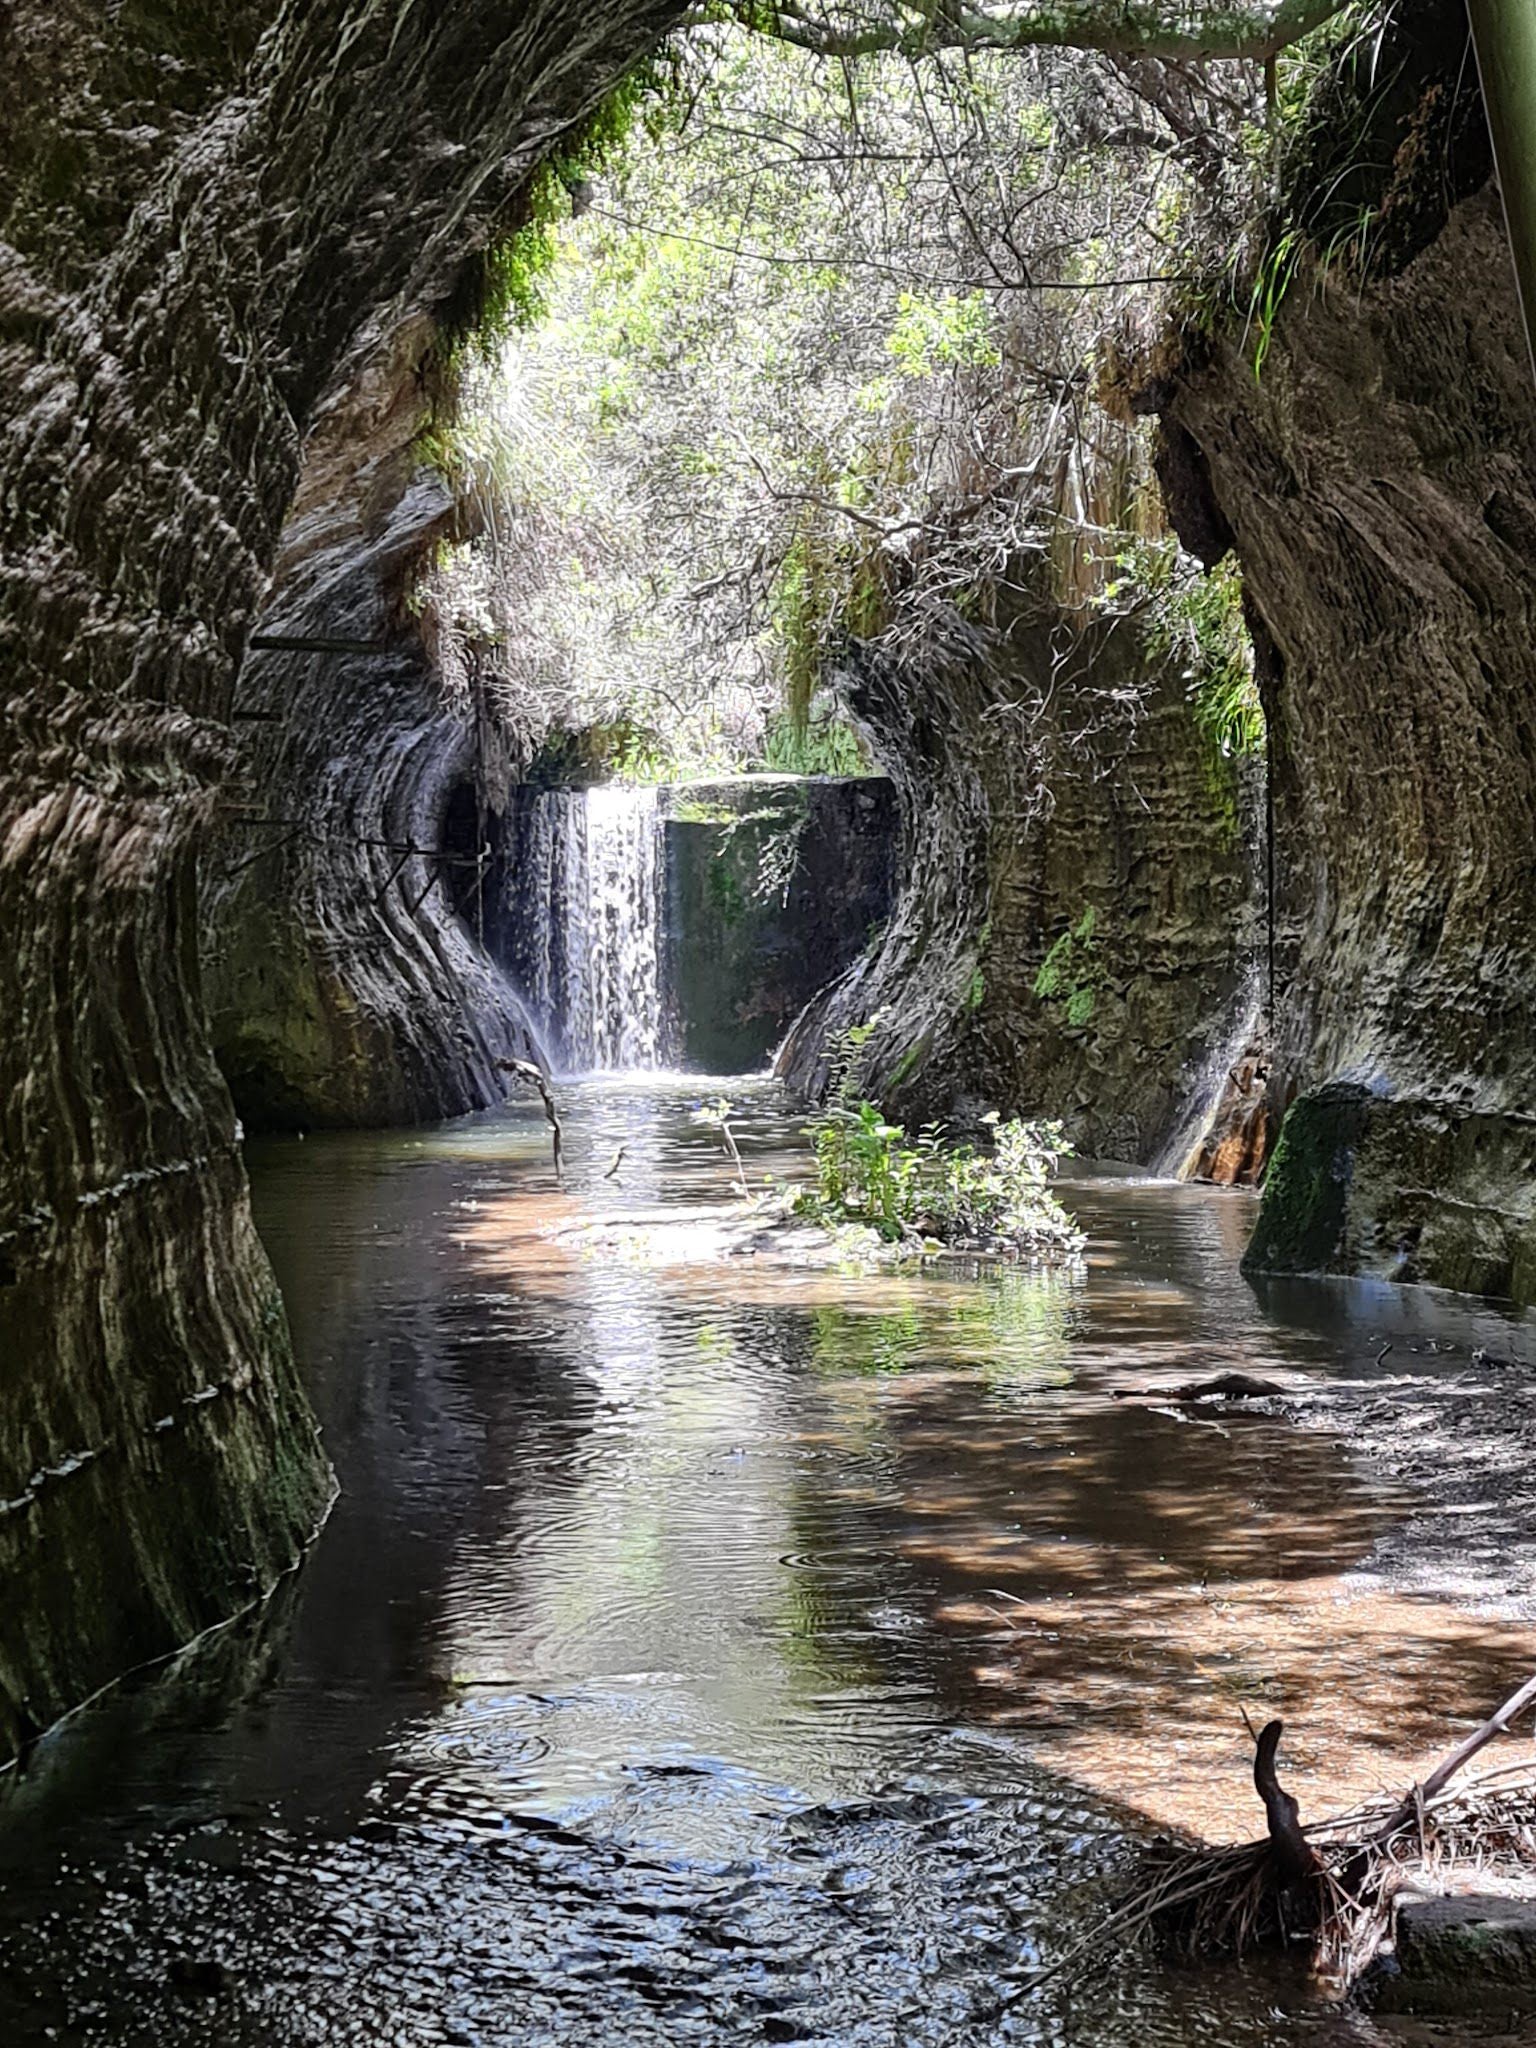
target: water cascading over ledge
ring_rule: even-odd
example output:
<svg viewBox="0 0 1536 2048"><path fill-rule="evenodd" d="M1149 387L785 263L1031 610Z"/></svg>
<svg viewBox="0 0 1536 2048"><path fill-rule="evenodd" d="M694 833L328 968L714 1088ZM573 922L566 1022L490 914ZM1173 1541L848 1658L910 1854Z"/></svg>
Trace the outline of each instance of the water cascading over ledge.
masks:
<svg viewBox="0 0 1536 2048"><path fill-rule="evenodd" d="M667 1065L662 1003L662 890L661 819L656 789L614 786L585 789L529 790L513 805L509 859L498 882L504 900L505 964L555 1067L560 1071L645 1070Z"/></svg>
<svg viewBox="0 0 1536 2048"><path fill-rule="evenodd" d="M683 1069L724 1075L760 1069L806 1002L853 963L892 903L895 885L896 794L885 778L747 774L657 787L523 788L512 791L503 816L480 815L466 784L451 798L444 818L445 880L460 919L532 1021L546 1061L560 1071Z"/></svg>

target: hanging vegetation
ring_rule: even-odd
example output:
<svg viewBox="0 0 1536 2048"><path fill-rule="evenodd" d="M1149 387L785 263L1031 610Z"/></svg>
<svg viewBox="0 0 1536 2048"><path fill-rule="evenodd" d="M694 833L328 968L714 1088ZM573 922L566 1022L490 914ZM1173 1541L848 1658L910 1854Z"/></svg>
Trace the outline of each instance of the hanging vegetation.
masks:
<svg viewBox="0 0 1536 2048"><path fill-rule="evenodd" d="M453 423L424 449L460 491L463 538L442 550L421 586L451 682L481 674L527 756L556 722L632 732L609 768L634 773L708 772L769 762L845 769L862 755L826 680L850 640L914 651L952 618L988 624L1045 568L1060 603L1088 614L1141 602L1121 568L1128 546L1175 549L1164 531L1141 426L1110 420L1091 399L1094 354L1120 312L1186 237L1238 219L1252 199L1251 123L1263 100L1259 66L1230 65L1219 87L1158 59L874 48L817 64L796 48L722 23L693 28L615 97L577 151L541 174L523 225L485 264L454 320L457 378Z"/></svg>

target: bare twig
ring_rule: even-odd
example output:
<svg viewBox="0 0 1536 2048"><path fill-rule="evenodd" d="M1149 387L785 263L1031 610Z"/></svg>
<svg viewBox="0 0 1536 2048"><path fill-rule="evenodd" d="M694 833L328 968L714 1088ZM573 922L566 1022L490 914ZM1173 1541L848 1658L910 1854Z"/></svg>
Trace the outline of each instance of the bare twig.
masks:
<svg viewBox="0 0 1536 2048"><path fill-rule="evenodd" d="M1443 1759L1422 1783L1406 1795L1384 1832L1389 1833L1422 1810L1423 1803L1432 1800L1467 1762L1498 1735L1506 1732L1511 1722L1536 1699L1536 1676L1513 1693L1494 1714Z"/></svg>
<svg viewBox="0 0 1536 2048"><path fill-rule="evenodd" d="M532 1085L537 1091L541 1099L546 1119L551 1128L553 1164L557 1180L563 1179L563 1131L548 1079L540 1067L530 1061L519 1059L497 1059L494 1063L497 1067Z"/></svg>

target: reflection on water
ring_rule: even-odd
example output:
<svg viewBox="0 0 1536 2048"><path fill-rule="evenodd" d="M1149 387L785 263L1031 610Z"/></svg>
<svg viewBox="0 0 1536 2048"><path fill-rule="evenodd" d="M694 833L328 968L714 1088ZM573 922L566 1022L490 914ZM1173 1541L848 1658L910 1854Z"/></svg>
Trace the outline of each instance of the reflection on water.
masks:
<svg viewBox="0 0 1536 2048"><path fill-rule="evenodd" d="M521 1106L424 1133L315 1138L262 1148L253 1161L259 1212L345 1491L314 1557L268 1612L79 1718L0 1794L0 2032L97 2041L822 2041L827 2043L1376 2040L1366 2022L1305 2014L1298 1986L1137 1970L1072 2002L1025 1989L1030 1960L1089 1909L1082 1880L1112 1866L1139 1813L1246 1834L1255 1825L1240 1712L1285 1712L1298 1791L1400 1782L1457 1718L1483 1709L1534 1655L1524 1628L1393 1591L1375 1564L1407 1501L1353 1469L1346 1444L1260 1416L1198 1417L1113 1394L1236 1365L1286 1380L1368 1373L1388 1334L1464 1348L1485 1335L1464 1306L1361 1289L1293 1288L1263 1309L1237 1276L1249 1197L1124 1179L1086 1179L1069 1193L1092 1238L1083 1269L856 1275L776 1269L751 1259L655 1268L551 1240L553 1222L721 1196L728 1173L715 1137L687 1121L697 1089L655 1077L579 1089L570 1103L567 1184L555 1187L540 1117ZM739 1114L749 1172L793 1174L796 1119L767 1087L750 1087Z"/></svg>

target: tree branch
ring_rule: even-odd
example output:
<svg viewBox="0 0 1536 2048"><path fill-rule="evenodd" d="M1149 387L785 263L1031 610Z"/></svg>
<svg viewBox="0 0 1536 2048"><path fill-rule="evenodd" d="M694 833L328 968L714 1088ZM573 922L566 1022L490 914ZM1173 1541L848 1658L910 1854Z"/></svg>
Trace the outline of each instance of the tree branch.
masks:
<svg viewBox="0 0 1536 2048"><path fill-rule="evenodd" d="M803 271L831 268L857 269L894 278L923 289L965 291L1006 289L1011 291L1080 293L1188 281L1188 273L1157 273L1078 280L1035 278L999 287L987 277L966 275L943 278L916 273L912 268L879 261L856 252L836 250L801 250L791 254L744 244L738 246L658 222L649 222L594 203L586 211L630 231L707 249L744 261Z"/></svg>
<svg viewBox="0 0 1536 2048"><path fill-rule="evenodd" d="M1466 1763L1493 1739L1506 1731L1513 1720L1536 1700L1536 1677L1525 1683L1499 1707L1495 1713L1443 1759L1421 1784L1414 1787L1397 1808L1381 1832L1383 1838L1411 1820L1424 1804L1436 1796Z"/></svg>
<svg viewBox="0 0 1536 2048"><path fill-rule="evenodd" d="M702 26L726 14L753 31L827 57L845 59L896 51L915 57L946 49L1016 50L1044 45L1152 57L1266 61L1340 13L1345 0L1213 0L1206 6L1195 0L1025 0L1011 7L1005 0L865 0L865 4L802 5L796 0L716 0L684 18L683 26Z"/></svg>

